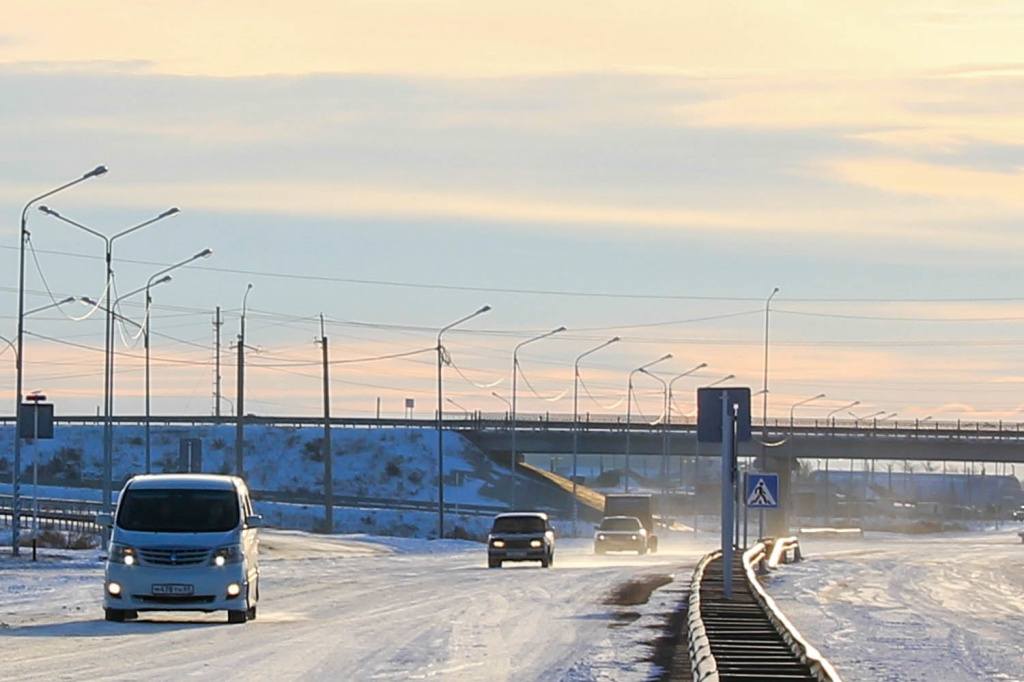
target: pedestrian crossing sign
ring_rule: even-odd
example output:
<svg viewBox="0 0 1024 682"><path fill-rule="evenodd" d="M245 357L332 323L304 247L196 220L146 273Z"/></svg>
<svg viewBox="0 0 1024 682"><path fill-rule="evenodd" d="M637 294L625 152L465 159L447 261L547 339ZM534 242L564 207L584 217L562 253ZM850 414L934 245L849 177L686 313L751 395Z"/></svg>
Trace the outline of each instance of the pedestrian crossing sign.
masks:
<svg viewBox="0 0 1024 682"><path fill-rule="evenodd" d="M768 509L774 509L779 507L779 481L778 474L759 473L753 472L746 475L746 504L747 508Z"/></svg>

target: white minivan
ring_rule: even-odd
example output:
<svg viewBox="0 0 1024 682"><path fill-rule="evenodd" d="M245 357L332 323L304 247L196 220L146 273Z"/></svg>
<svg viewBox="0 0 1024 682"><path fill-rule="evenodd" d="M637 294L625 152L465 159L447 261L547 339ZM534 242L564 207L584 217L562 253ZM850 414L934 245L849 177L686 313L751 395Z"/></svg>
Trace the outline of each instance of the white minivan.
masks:
<svg viewBox="0 0 1024 682"><path fill-rule="evenodd" d="M117 621L136 618L139 611L227 611L229 623L243 623L256 617L256 605L259 598L258 531L262 518L254 513L248 490L243 480L239 477L198 474L136 475L126 483L120 494L114 517L101 516L100 522L113 527L105 570L104 605L106 620Z"/></svg>

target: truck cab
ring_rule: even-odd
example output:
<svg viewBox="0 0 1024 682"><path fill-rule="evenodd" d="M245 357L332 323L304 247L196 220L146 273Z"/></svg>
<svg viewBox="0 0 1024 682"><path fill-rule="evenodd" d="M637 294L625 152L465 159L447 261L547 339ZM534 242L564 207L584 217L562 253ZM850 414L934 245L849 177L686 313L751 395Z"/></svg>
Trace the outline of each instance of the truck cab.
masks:
<svg viewBox="0 0 1024 682"><path fill-rule="evenodd" d="M647 551L654 553L658 550L658 539L655 527L655 500L651 494L607 494L605 498L604 517L624 516L637 518L646 532Z"/></svg>

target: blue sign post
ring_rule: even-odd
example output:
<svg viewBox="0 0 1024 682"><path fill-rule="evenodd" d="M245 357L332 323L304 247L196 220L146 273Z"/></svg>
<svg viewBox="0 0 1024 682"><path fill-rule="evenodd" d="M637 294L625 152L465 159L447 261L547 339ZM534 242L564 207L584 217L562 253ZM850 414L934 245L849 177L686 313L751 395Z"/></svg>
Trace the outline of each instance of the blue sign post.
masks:
<svg viewBox="0 0 1024 682"><path fill-rule="evenodd" d="M748 472L745 475L745 505L747 510L754 509L759 511L758 526L759 539L763 539L765 528L764 509L776 509L780 507L779 482L779 475L774 473Z"/></svg>

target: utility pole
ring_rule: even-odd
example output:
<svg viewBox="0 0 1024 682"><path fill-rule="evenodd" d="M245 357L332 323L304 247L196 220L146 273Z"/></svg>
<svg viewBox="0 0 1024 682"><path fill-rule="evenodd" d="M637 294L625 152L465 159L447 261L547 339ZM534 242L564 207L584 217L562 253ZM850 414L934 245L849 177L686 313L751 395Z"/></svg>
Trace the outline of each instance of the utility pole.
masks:
<svg viewBox="0 0 1024 682"><path fill-rule="evenodd" d="M244 294L240 322L240 332L237 345L237 366L236 370L237 382L236 413L235 476L244 477L244 391L245 332L245 319L247 298L253 287L252 283L249 283Z"/></svg>
<svg viewBox="0 0 1024 682"><path fill-rule="evenodd" d="M215 389L214 393L215 403L215 409L214 413L217 418L221 417L221 382L222 378L220 365L221 357L221 327L223 324L221 317L221 308L217 305L215 315L215 320L213 324L215 332Z"/></svg>
<svg viewBox="0 0 1024 682"><path fill-rule="evenodd" d="M319 342L322 350L323 372L323 398L324 420L323 448L324 476L325 517L325 533L333 533L333 461L331 442L330 403L329 363L328 340L325 333L325 326L323 313L320 317L321 327L321 335Z"/></svg>
<svg viewBox="0 0 1024 682"><path fill-rule="evenodd" d="M237 347L237 361L236 376L237 380L236 391L236 426L235 449L235 476L244 476L244 362L245 358L244 351L245 342L244 337L244 322L238 338Z"/></svg>

